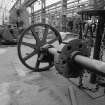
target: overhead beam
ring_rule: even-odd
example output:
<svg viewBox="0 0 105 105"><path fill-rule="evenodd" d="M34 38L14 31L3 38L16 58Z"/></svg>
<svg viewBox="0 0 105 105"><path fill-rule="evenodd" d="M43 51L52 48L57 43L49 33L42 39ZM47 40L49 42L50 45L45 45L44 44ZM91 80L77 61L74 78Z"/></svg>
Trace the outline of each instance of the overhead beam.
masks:
<svg viewBox="0 0 105 105"><path fill-rule="evenodd" d="M26 2L24 2L24 5L27 7L31 6L34 2L39 1L37 0L26 0Z"/></svg>

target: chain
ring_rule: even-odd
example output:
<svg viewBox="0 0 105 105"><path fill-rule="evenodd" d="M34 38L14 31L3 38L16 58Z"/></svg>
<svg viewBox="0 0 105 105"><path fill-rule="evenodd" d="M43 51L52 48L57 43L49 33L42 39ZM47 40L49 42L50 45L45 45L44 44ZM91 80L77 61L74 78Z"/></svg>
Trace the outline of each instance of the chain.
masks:
<svg viewBox="0 0 105 105"><path fill-rule="evenodd" d="M100 51L100 60L103 61L103 52L105 47L104 43L105 39L105 29L104 31L101 42Z"/></svg>
<svg viewBox="0 0 105 105"><path fill-rule="evenodd" d="M103 61L103 54L104 46L102 42L101 41L100 52L100 60Z"/></svg>

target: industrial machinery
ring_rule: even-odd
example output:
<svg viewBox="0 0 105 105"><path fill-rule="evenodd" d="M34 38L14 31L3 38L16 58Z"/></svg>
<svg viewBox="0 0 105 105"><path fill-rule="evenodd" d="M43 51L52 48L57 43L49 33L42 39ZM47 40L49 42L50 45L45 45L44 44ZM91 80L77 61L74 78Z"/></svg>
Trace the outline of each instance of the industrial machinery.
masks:
<svg viewBox="0 0 105 105"><path fill-rule="evenodd" d="M10 24L8 25L4 25L0 27L0 43L3 44L8 44L6 45L11 44L17 44L17 42L19 35L19 30L18 30L16 25L14 24Z"/></svg>
<svg viewBox="0 0 105 105"><path fill-rule="evenodd" d="M91 57L91 47L88 40L84 40L81 35L78 40L78 38L73 39L69 39L67 42L63 41L61 36L59 32L51 26L46 24L42 24L42 23L32 25L28 28L22 33L17 46L18 50L18 55L20 60L26 67L30 69L34 72L40 72L48 70L53 66L55 67L55 70L57 70L59 74L68 79L68 81L76 86L84 92L93 99L100 99L100 97L104 97L105 99L105 62L101 61L99 61L100 57L101 43L103 33L104 25L104 15L102 15L105 11L103 10L99 10L95 11L93 10L91 11L84 11L80 12L80 14L84 13L88 13L91 15L97 15L99 19L98 22L96 34L93 57ZM60 45L61 49L58 49ZM105 104L100 104L103 105Z"/></svg>
<svg viewBox="0 0 105 105"><path fill-rule="evenodd" d="M78 12L78 14L80 14L82 18L83 21L85 19L83 18L90 17L91 18L93 16L97 18L97 26L95 34L95 38L91 29L90 32L89 36L90 34L90 40L93 40L94 38L94 46L93 44L94 49L93 58L98 60L102 60L103 54L103 41L105 37L104 36L104 27L105 21L104 20L105 14L105 10L98 10L100 9L94 10L90 10L86 9L88 10L83 10ZM83 30L83 28L81 25L81 28L79 38L82 39L83 39L83 32L82 34Z"/></svg>
<svg viewBox="0 0 105 105"><path fill-rule="evenodd" d="M66 78L71 82L84 91L91 97L95 99L96 98L101 97L105 95L105 63L101 61L100 61L90 58L90 52L91 54L90 47L88 41L81 39L75 38L77 39L73 39L68 42L63 42L61 37L58 31L51 26L50 26L46 24L40 24L40 23L31 26L23 32L19 40L18 45L18 52L19 58L23 64L34 72L40 72L48 70L53 66L55 66L55 68L58 72L60 74ZM58 46L60 46L63 45L62 49L60 50L58 50ZM58 44L57 46L57 42L59 42ZM36 59L36 63L35 61Z"/></svg>
<svg viewBox="0 0 105 105"><path fill-rule="evenodd" d="M87 44L87 42L82 40L76 39L74 39L64 46L60 54L59 55L57 60L55 60L55 67L58 72L62 75L67 78L76 85L80 88L84 90L90 96L93 98L96 98L104 95L105 89L105 71L104 66L105 68L105 63L91 58L89 57L90 55L90 48ZM93 75L94 73L96 76L95 78Z"/></svg>

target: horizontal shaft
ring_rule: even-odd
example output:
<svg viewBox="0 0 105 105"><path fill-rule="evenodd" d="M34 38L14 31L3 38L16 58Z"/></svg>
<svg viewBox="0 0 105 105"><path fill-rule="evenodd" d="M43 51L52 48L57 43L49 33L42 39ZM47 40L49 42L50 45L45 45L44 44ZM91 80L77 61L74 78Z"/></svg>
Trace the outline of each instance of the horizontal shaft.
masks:
<svg viewBox="0 0 105 105"><path fill-rule="evenodd" d="M73 60L78 64L80 65L86 69L92 72L105 76L105 63L104 62L93 59L80 55L76 55Z"/></svg>

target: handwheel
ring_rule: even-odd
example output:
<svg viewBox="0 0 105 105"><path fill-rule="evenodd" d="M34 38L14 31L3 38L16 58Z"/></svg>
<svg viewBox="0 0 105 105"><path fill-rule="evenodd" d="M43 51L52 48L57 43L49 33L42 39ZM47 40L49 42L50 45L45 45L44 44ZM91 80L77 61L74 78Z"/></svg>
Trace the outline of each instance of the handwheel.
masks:
<svg viewBox="0 0 105 105"><path fill-rule="evenodd" d="M18 54L19 58L23 65L24 65L28 68L34 71L35 72L39 72L48 70L52 67L54 63L52 62L54 62L51 55L47 52L44 56L45 59L43 60L39 60L40 56L42 56L43 55L43 51L42 50L44 45L47 44L52 44L56 43L56 42L60 44L62 41L62 39L59 33L56 29L51 26L46 24L39 23L37 24L31 25L30 27L25 30L24 30L19 39L17 48L18 50Z"/></svg>

